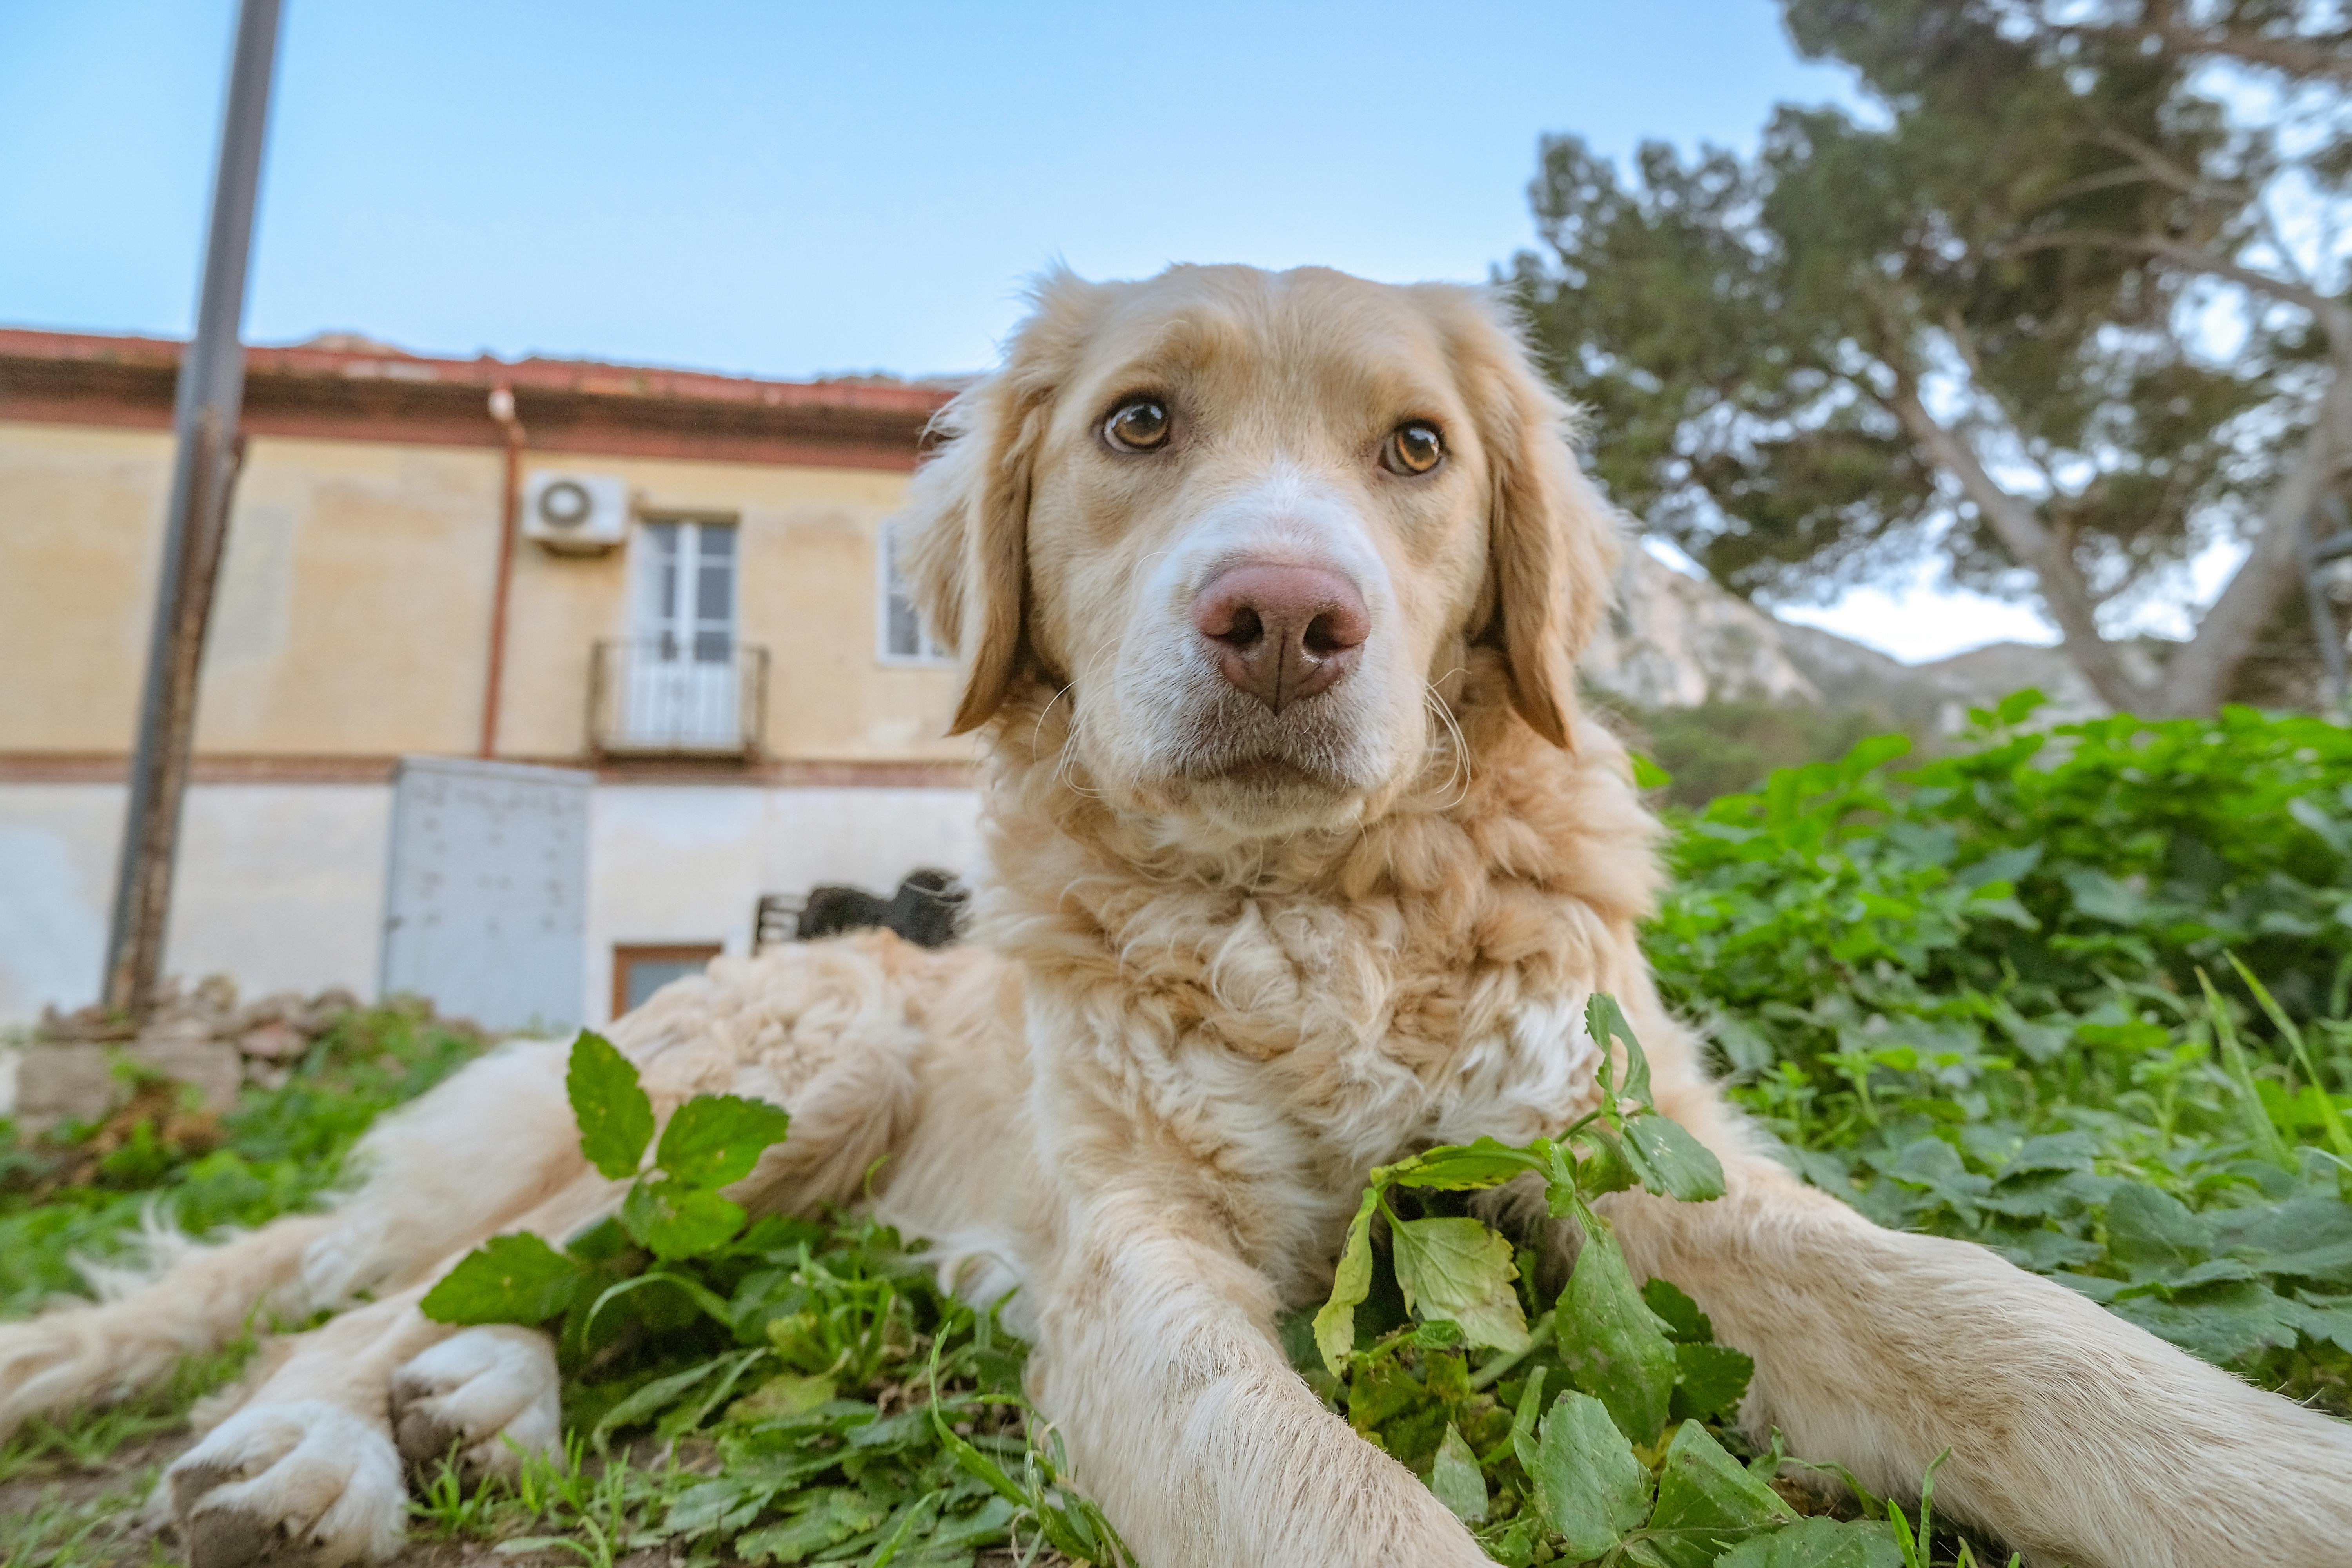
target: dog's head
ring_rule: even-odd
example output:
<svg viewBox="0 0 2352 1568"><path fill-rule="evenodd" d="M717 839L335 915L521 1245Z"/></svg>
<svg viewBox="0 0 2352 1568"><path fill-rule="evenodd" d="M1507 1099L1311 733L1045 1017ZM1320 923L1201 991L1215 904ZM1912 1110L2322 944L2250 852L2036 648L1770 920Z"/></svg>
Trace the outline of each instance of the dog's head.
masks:
<svg viewBox="0 0 2352 1568"><path fill-rule="evenodd" d="M898 527L924 615L964 661L957 732L976 729L1038 687L1072 706L1071 742L1095 786L1119 809L1162 814L1247 837L1341 825L1418 773L1446 721L1433 698L1486 647L1500 662L1511 709L1548 742L1569 744L1574 657L1601 613L1615 548L1612 522L1570 455L1567 410L1534 371L1518 339L1485 292L1459 287L1378 285L1329 271L1179 267L1144 283L1091 284L1060 273L1045 280L999 371L962 394L941 417L945 444L918 474Z"/></svg>

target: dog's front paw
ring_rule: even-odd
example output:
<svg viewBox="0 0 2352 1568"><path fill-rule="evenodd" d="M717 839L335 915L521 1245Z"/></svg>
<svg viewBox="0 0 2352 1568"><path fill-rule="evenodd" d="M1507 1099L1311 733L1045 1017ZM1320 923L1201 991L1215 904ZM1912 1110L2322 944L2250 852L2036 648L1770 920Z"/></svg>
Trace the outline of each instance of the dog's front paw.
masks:
<svg viewBox="0 0 2352 1568"><path fill-rule="evenodd" d="M521 1452L552 1449L560 1441L559 1374L551 1343L544 1333L517 1327L488 1326L467 1330L422 1352L401 1367L392 1381L393 1422L400 1455L412 1467L427 1468L456 1451L463 1473L470 1479L496 1474L510 1479L519 1471Z"/></svg>
<svg viewBox="0 0 2352 1568"><path fill-rule="evenodd" d="M404 1537L406 1497L397 1453L385 1431L341 1407L320 1400L249 1406L230 1418L173 1465L164 1479L191 1568L242 1568L265 1563L298 1568L334 1568L382 1560L396 1552Z"/></svg>

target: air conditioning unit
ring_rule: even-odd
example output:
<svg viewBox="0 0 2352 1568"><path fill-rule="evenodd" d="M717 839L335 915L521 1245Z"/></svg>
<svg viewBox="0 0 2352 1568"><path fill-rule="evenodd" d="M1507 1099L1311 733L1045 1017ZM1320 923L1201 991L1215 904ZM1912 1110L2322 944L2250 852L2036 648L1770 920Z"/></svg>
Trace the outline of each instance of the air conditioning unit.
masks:
<svg viewBox="0 0 2352 1568"><path fill-rule="evenodd" d="M530 473L524 485L523 535L551 551L562 553L601 553L625 543L632 500L627 483L617 478L572 472L541 470Z"/></svg>

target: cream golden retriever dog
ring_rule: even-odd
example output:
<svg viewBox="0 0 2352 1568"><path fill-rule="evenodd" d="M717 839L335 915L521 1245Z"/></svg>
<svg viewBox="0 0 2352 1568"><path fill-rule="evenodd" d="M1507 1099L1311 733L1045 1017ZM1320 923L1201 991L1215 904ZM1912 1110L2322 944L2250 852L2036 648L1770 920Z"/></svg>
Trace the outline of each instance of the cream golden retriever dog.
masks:
<svg viewBox="0 0 2352 1568"><path fill-rule="evenodd" d="M976 877L975 945L933 956L877 935L714 964L615 1026L663 1109L706 1089L761 1094L795 1112L791 1137L736 1194L755 1207L803 1210L854 1197L877 1158L871 1205L935 1247L960 1289L986 1300L1016 1285L1038 1406L1058 1425L1081 1479L1147 1565L1477 1564L1480 1550L1418 1480L1320 1405L1276 1347L1276 1310L1320 1298L1369 1167L1433 1142L1554 1131L1591 1103L1595 1049L1579 1020L1591 991L1613 992L1651 1048L1659 1104L1718 1152L1730 1193L1711 1204L1609 1199L1633 1269L1675 1280L1757 1364L1742 1419L1897 1492L1946 1449L1937 1500L2050 1562L2146 1568L2352 1564L2352 1430L2229 1377L1976 1246L1880 1230L1759 1154L1704 1073L1699 1043L1660 1007L1635 939L1656 883L1652 837L1618 742L1574 710L1571 659L1602 612L1616 530L1570 457L1565 414L1489 300L1460 287L1382 287L1328 272L1181 268L1142 284L1047 279L999 372L959 397L900 521L930 624L963 653L959 729L984 735L987 864ZM500 1228L562 1235L613 1205L618 1190L580 1161L555 1044L497 1052L377 1129L369 1183L338 1208L180 1257L155 1280L0 1331L0 1423L131 1386L236 1329L257 1301L291 1313L374 1299L278 1347L234 1412L172 1468L167 1486L197 1568L230 1568L279 1553L334 1565L389 1553L403 1532L403 1460L461 1438L482 1467L556 1436L555 1365L540 1333L436 1326L414 1303L450 1260Z"/></svg>

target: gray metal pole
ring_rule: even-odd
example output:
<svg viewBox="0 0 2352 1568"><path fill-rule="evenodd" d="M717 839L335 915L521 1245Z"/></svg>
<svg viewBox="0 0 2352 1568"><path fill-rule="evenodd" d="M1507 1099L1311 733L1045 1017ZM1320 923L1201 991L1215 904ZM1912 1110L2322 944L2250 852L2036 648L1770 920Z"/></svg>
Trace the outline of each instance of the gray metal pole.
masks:
<svg viewBox="0 0 2352 1568"><path fill-rule="evenodd" d="M247 263L279 23L279 0L241 0L199 298L196 330L179 367L175 410L176 453L110 937L104 990L108 1005L139 1015L150 1005L161 968L180 816L193 737L197 676L215 578L225 542L228 499L236 467L244 365L240 330L247 291Z"/></svg>

